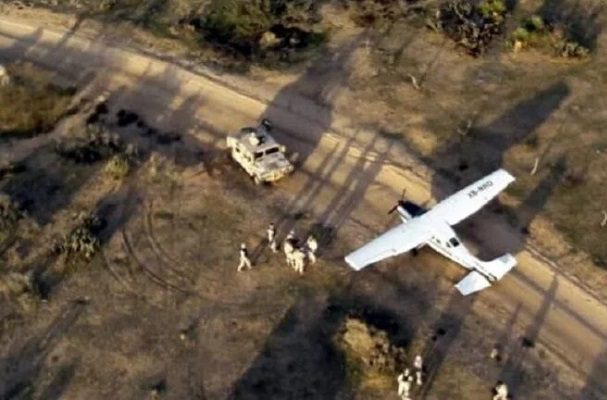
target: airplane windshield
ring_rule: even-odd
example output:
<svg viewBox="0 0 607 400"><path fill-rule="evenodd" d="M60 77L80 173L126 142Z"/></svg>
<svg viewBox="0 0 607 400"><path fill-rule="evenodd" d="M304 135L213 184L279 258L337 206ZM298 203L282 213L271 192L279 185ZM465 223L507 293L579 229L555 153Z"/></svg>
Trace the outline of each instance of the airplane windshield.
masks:
<svg viewBox="0 0 607 400"><path fill-rule="evenodd" d="M263 153L261 152L255 152L254 155L254 159L258 159L262 157L263 155Z"/></svg>
<svg viewBox="0 0 607 400"><path fill-rule="evenodd" d="M454 247L455 247L459 246L460 242L455 238L451 238L449 241L450 244Z"/></svg>

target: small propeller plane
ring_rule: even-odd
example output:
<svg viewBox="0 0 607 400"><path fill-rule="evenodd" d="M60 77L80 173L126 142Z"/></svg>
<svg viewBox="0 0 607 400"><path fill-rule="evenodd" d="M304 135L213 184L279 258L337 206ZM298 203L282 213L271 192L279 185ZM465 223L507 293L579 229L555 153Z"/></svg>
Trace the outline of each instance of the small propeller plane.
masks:
<svg viewBox="0 0 607 400"><path fill-rule="evenodd" d="M455 286L463 296L485 289L499 280L517 264L516 260L510 253L488 262L481 261L468 251L457 236L452 227L479 210L516 179L505 170L500 169L457 192L428 210L410 201L400 200L390 212L396 211L403 222L345 257L345 261L355 270L360 270L372 263L428 245L439 253L472 271Z"/></svg>

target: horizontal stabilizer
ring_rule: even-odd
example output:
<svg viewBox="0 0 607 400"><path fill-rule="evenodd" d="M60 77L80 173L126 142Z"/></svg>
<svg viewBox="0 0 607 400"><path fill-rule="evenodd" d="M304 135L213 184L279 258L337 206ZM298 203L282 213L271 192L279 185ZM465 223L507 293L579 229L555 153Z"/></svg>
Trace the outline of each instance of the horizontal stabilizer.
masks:
<svg viewBox="0 0 607 400"><path fill-rule="evenodd" d="M476 292L484 289L492 285L483 275L476 271L472 271L463 279L458 283L455 286L461 294L465 296Z"/></svg>
<svg viewBox="0 0 607 400"><path fill-rule="evenodd" d="M499 280L515 266L518 264L515 257L510 254L506 254L498 258L488 262L483 262L483 269L492 276Z"/></svg>

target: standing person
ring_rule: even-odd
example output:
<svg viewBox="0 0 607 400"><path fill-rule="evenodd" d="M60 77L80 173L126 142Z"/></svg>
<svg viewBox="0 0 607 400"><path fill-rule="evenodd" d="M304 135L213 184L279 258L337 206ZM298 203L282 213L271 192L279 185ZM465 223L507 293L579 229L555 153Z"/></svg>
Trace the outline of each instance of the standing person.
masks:
<svg viewBox="0 0 607 400"><path fill-rule="evenodd" d="M301 249L297 249L293 251L292 256L293 261L294 265L293 266L296 272L297 272L301 275L303 275L305 268L305 261L306 255Z"/></svg>
<svg viewBox="0 0 607 400"><path fill-rule="evenodd" d="M421 386L423 382L422 383L423 365L423 360L421 356L422 355L416 355L415 359L414 360L413 366L415 370L416 380L416 385Z"/></svg>
<svg viewBox="0 0 607 400"><path fill-rule="evenodd" d="M507 400L508 398L508 389L507 385L503 382L502 381L498 381L496 387L495 385L494 391L495 395L493 396L493 400Z"/></svg>
<svg viewBox="0 0 607 400"><path fill-rule="evenodd" d="M307 239L306 244L308 250L307 255L310 260L310 261L313 265L317 260L316 254L318 247L318 243L314 236L310 235Z"/></svg>
<svg viewBox="0 0 607 400"><path fill-rule="evenodd" d="M400 396L402 400L410 400L409 395L412 384L413 378L410 374L409 369L405 369L397 378L398 386L398 396Z"/></svg>
<svg viewBox="0 0 607 400"><path fill-rule="evenodd" d="M252 269L252 265L250 259L249 260L248 250L245 243L242 243L240 247L240 261L237 270L237 272L241 272L244 268L251 269Z"/></svg>
<svg viewBox="0 0 607 400"><path fill-rule="evenodd" d="M500 347L497 345L495 345L492 349L490 353L490 358L494 360L499 363L501 360Z"/></svg>
<svg viewBox="0 0 607 400"><path fill-rule="evenodd" d="M283 249L285 254L287 266L294 267L293 262L292 256L295 249L293 245L293 244L292 240L288 239L286 239L283 244Z"/></svg>
<svg viewBox="0 0 607 400"><path fill-rule="evenodd" d="M277 250L276 233L276 229L274 223L270 223L270 224L267 230L267 235L269 246L272 252L275 253L279 250Z"/></svg>

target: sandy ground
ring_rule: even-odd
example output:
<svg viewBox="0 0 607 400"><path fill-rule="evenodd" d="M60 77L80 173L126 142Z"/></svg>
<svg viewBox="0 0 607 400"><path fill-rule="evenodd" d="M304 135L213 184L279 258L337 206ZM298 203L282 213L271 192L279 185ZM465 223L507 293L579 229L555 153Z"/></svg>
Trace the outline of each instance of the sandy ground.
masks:
<svg viewBox="0 0 607 400"><path fill-rule="evenodd" d="M365 242L393 223L384 216L405 187L409 198L423 203L433 201L431 185L422 178L433 174L409 154L405 148L389 139L356 124L356 116L337 115L328 108L290 90L288 86L277 89L270 104L250 97L207 77L195 74L169 63L104 44L102 40L82 39L70 31L53 31L10 19L0 18L0 53L4 59L24 58L55 69L77 81L91 96L109 92L111 102L135 110L156 126L184 132L187 140L209 151L222 147L225 134L257 120L263 115L270 117L285 134L279 138L300 153L302 164L295 176L275 189L290 195L289 210L315 213L320 221L336 230L341 241L352 248ZM563 379L580 388L580 397L591 398L592 388L599 382L607 361L607 306L552 267L551 263L529 250L518 232L512 230L499 215L487 211L480 214L465 230L469 235L471 245L494 255L508 251L515 253L519 262L517 269L493 288L482 293L462 306L460 300L453 300L455 310L451 310L448 294L438 302L445 304L445 313L454 312L464 316L471 311L492 315L497 326L505 330L512 326L562 363ZM424 254L415 264L417 268L446 269L448 278L455 283L464 273L437 256ZM326 91L339 90L339 80L326 85ZM337 53L333 58L338 65L343 54Z"/></svg>

